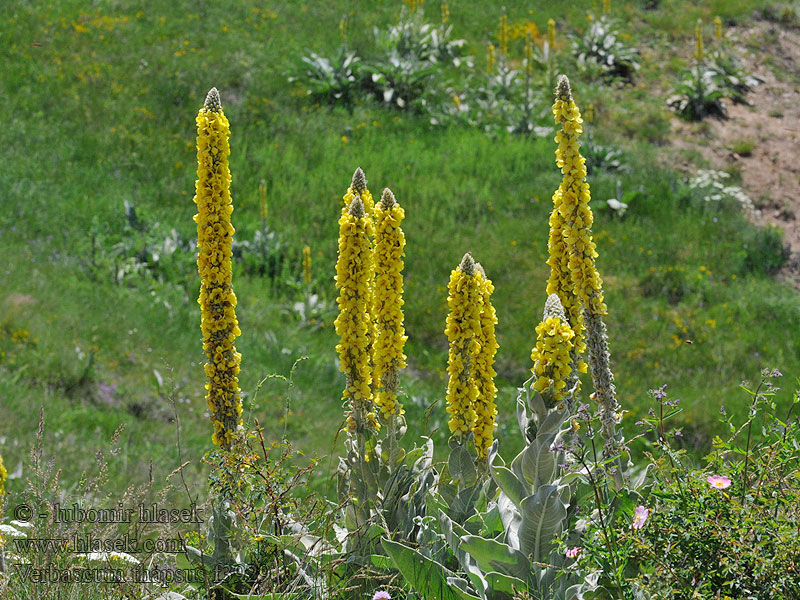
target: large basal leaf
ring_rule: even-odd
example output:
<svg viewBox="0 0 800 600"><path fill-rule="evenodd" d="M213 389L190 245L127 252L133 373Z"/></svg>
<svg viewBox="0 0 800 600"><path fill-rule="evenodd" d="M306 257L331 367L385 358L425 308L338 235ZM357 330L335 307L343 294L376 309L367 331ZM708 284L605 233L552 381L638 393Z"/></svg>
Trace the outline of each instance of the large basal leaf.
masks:
<svg viewBox="0 0 800 600"><path fill-rule="evenodd" d="M423 598L427 598L443 600L478 600L478 597L458 587L448 584L448 578L454 575L440 564L426 557L414 549L397 542L382 538L383 547L405 579Z"/></svg>
<svg viewBox="0 0 800 600"><path fill-rule="evenodd" d="M550 448L555 438L555 433L550 433L544 434L540 432L536 439L522 452L521 467L524 476L528 483L535 489L544 484L548 484L552 482L556 464L556 454L550 450Z"/></svg>
<svg viewBox="0 0 800 600"><path fill-rule="evenodd" d="M520 549L526 556L530 555L537 562L545 562L551 551L551 542L561 530L561 525L567 514L566 506L560 497L558 489L555 485L544 485L539 487L535 494L524 499L522 503L522 519L519 529L519 535Z"/></svg>
<svg viewBox="0 0 800 600"><path fill-rule="evenodd" d="M525 486L512 471L505 467L497 466L499 467L490 467L491 474L501 491L516 505L520 507L524 498L529 494L529 490Z"/></svg>
<svg viewBox="0 0 800 600"><path fill-rule="evenodd" d="M503 543L490 539L477 536L466 536L461 539L461 547L474 558L484 573L495 571L523 580L527 579L530 573L530 564L525 555Z"/></svg>

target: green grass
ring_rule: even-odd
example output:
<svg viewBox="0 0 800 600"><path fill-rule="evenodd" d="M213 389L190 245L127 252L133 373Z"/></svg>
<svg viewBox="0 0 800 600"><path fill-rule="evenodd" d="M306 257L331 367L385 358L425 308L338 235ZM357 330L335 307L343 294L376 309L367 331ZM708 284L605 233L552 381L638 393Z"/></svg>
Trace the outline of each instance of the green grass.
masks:
<svg viewBox="0 0 800 600"><path fill-rule="evenodd" d="M258 184L267 181L270 226L288 245L283 274L299 282L302 246L313 248L314 293L333 303L338 207L356 165L364 168L374 195L391 186L407 214L406 315L410 369L404 378L411 441L425 430L426 409L436 401L429 423L443 443L446 342L443 334L447 279L465 251L472 251L496 286L500 423L503 455L515 452L514 389L529 375L530 349L545 297L547 221L552 193L559 181L552 140L489 136L466 128L432 129L424 118L394 113L364 102L352 113L311 107L285 79L304 51L330 52L339 43L338 21L348 13L353 46L369 54L371 29L396 19L401 3L133 3L128 5L66 1L44 5L11 4L1 29L6 48L0 77L9 93L5 98L0 259L7 282L0 304L2 335L0 449L11 471L26 455L44 405L49 453L59 458L67 488L92 464L92 454L123 423L122 451L110 468L110 488L147 475L150 463L161 478L178 466L175 414L178 410L188 478L202 487L207 468L198 460L210 447L210 426L205 415L196 277L191 264L172 282L152 285L136 278L118 286L109 268L91 275L92 252L109 255L103 241L124 235L123 201L131 201L145 220L176 229L189 240L193 234L194 116L210 86L219 87L231 126L234 220L239 235L249 240L259 224ZM636 3L617 9L632 20L633 42L649 48L635 87L608 88L570 72L579 102L596 104L596 134L626 149L629 174L598 172L590 181L595 200L617 197L619 188L634 195L624 220L598 210L594 229L609 307L608 325L620 399L630 425L650 407L647 390L665 383L683 401L685 429L697 432L698 450L715 430L718 405L743 412L746 399L736 388L766 365L778 367L790 378L800 373L800 314L797 294L759 270L759 236L736 210L696 205L676 174L655 166L670 123L663 97L650 91L669 81L661 66L684 50L665 51L690 39L697 17L743 19L761 2L715 1L696 6L672 0L649 12ZM242 382L248 419L257 418L273 438L284 434L308 455L330 455L342 412L331 314L321 327L301 324L292 307L302 295L284 283L234 272L241 326ZM500 17L500 8L458 2L450 5L455 32L479 58ZM583 29L591 3L506 2L511 23L530 18L544 31L548 17ZM260 381L272 373L286 376L301 356L290 387L281 380ZM314 485L326 491L331 485L323 468ZM31 332L28 343L10 339L19 328ZM433 18L439 6L429 1L424 10ZM777 402L788 399L789 383Z"/></svg>

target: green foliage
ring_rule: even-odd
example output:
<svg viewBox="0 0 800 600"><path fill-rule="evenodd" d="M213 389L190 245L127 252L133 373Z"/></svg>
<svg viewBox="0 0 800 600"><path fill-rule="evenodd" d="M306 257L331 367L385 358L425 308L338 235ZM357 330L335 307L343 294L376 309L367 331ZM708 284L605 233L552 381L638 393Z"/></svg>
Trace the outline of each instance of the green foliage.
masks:
<svg viewBox="0 0 800 600"><path fill-rule="evenodd" d="M789 259L791 253L789 247L784 243L782 230L774 226L769 226L752 231L746 238L742 245L744 253L741 269L745 273L761 273L769 275L776 273L784 266Z"/></svg>
<svg viewBox="0 0 800 600"><path fill-rule="evenodd" d="M346 45L342 45L338 54L332 59L313 53L300 59L305 66L295 75L289 77L290 82L301 82L306 86L305 93L315 102L331 105L342 104L352 113L357 91L362 82L362 67L361 60L355 53L348 50Z"/></svg>
<svg viewBox="0 0 800 600"><path fill-rule="evenodd" d="M624 521L616 525L616 534L623 543L629 559L627 573L630 582L656 596L756 598L763 599L796 597L800 592L796 570L800 554L800 539L796 533L800 517L800 486L794 473L800 464L800 429L795 412L800 404L797 396L784 414L777 415L773 397L777 390L770 381L781 374L776 371L764 370L757 387L742 386L750 398L750 413L743 423L737 424L723 411L723 420L728 430L727 439L715 438L712 452L706 457L707 467L697 468L683 451L676 450L673 445L681 431L666 430L665 421L677 413L677 401L667 399L664 388L652 392L659 404L641 424L653 438L654 452L648 455L653 466L652 477L653 487L647 503L651 514L642 527L634 532ZM602 548L586 545L582 564L601 561Z"/></svg>
<svg viewBox="0 0 800 600"><path fill-rule="evenodd" d="M701 120L707 116L712 116L720 118L727 118L727 111L722 101L726 95L725 90L718 81L716 71L702 64L698 64L688 69L683 73L682 78L673 89L673 95L667 100L667 104L680 116L686 120L695 121Z"/></svg>
<svg viewBox="0 0 800 600"><path fill-rule="evenodd" d="M582 34L572 35L572 50L578 61L578 65L584 68L590 63L599 67L604 76L609 79L620 79L631 81L635 73L639 68L639 61L638 50L626 44L623 36L614 20L605 15L600 18L592 21L587 30Z"/></svg>

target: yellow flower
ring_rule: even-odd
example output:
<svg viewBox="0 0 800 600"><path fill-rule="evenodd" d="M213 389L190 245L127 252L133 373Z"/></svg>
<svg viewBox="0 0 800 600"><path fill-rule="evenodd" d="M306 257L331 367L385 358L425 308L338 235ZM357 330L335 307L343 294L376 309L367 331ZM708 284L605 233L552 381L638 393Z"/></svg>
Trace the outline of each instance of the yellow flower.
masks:
<svg viewBox="0 0 800 600"><path fill-rule="evenodd" d="M548 406L554 406L564 399L567 389L567 380L571 373L571 353L574 347L574 332L566 320L558 316L551 316L546 318L536 327L537 339L536 346L532 349L531 358L534 364L531 372L537 377L533 384L533 388L544 396Z"/></svg>
<svg viewBox="0 0 800 600"><path fill-rule="evenodd" d="M492 282L487 278L480 264L476 264L476 277L478 281L482 310L480 314L480 347L474 362L474 379L478 393L475 403L475 421L472 427L475 445L479 459L485 459L492 444L497 412L495 401L497 390L494 381L496 373L493 367L495 355L498 348L495 332L497 321L496 311L491 303L491 296L494 290Z"/></svg>
<svg viewBox="0 0 800 600"><path fill-rule="evenodd" d="M406 356L403 351L407 337L404 330L403 299L403 262L405 239L401 226L405 211L396 201L392 192L387 188L383 192L381 201L375 206L375 277L373 298L374 314L377 326L374 354L374 377L375 389L381 390L376 394L375 402L383 419L388 422L394 417L404 413L402 406L397 400L398 370L406 367Z"/></svg>
<svg viewBox="0 0 800 600"><path fill-rule="evenodd" d="M714 18L715 32L715 38L717 42L721 42L723 37L722 26L722 19L718 16Z"/></svg>
<svg viewBox="0 0 800 600"><path fill-rule="evenodd" d="M554 47L555 43L555 37L556 33L555 26L555 22L551 17L548 21L548 42L551 52Z"/></svg>
<svg viewBox="0 0 800 600"><path fill-rule="evenodd" d="M446 0L441 3L441 13L442 23L445 24L449 21L450 13L449 7Z"/></svg>
<svg viewBox="0 0 800 600"><path fill-rule="evenodd" d="M339 220L340 229L335 281L339 294L337 302L340 313L335 321L335 329L341 340L336 347L340 360L340 370L347 375L347 383L343 393L343 399L349 402L348 424L358 432L368 431L373 397L371 367L372 328L371 321L371 285L374 272L373 255L370 237L371 221L365 212L361 198L357 196L353 199L348 210L344 212Z"/></svg>
<svg viewBox="0 0 800 600"><path fill-rule="evenodd" d="M311 284L311 268L312 264L311 259L311 250L309 246L305 246L303 249L303 270L304 280L306 284Z"/></svg>
<svg viewBox="0 0 800 600"><path fill-rule="evenodd" d="M209 380L206 385L208 406L214 430L212 440L216 444L229 449L235 433L241 426L242 407L238 381L241 358L234 345L235 338L241 334L235 313L236 297L232 288L232 242L234 229L231 223L232 203L230 192L231 177L228 163L229 147L229 123L223 112L218 91L213 87L197 117L197 152L198 164L195 203L199 212L194 216L198 233L198 270L201 280L199 302L202 314L201 325L204 349L207 359L205 370Z"/></svg>
<svg viewBox="0 0 800 600"><path fill-rule="evenodd" d="M487 55L487 72L490 76L493 72L496 58L495 55L495 46L490 43L487 50L488 54Z"/></svg>
<svg viewBox="0 0 800 600"><path fill-rule="evenodd" d="M446 321L445 333L449 342L448 367L447 411L450 415L449 424L450 430L462 444L473 427L476 419L475 408L478 392L472 373L474 358L479 352L482 332L480 316L482 300L479 281L475 274L475 262L468 252L463 258L458 268L452 271L448 285L449 295L447 300L449 311Z"/></svg>
<svg viewBox="0 0 800 600"><path fill-rule="evenodd" d="M596 246L592 238L593 215L589 203L591 198L589 185L586 181L585 159L580 154L579 136L583 131L581 114L573 99L568 79L562 75L559 79L553 111L556 123L562 126L555 139L558 144L556 152L556 163L563 175L561 184L553 196L554 208L550 221L551 228L549 241L551 274L548 283L548 294L555 293L559 296L577 336L576 349L580 355L583 351L582 331L583 327L580 317L580 301L590 311L603 315L607 312L602 291L602 281L595 267Z"/></svg>
<svg viewBox="0 0 800 600"><path fill-rule="evenodd" d="M695 58L699 61L703 59L703 31L702 20L698 19L695 30L696 45L695 54Z"/></svg>
<svg viewBox="0 0 800 600"><path fill-rule="evenodd" d="M500 28L498 36L498 42L499 40L501 54L505 57L508 55L508 42L509 32L507 16L504 9L503 13L500 20Z"/></svg>
<svg viewBox="0 0 800 600"><path fill-rule="evenodd" d="M611 8L611 4L610 0L603 0L603 12L606 14L610 13Z"/></svg>

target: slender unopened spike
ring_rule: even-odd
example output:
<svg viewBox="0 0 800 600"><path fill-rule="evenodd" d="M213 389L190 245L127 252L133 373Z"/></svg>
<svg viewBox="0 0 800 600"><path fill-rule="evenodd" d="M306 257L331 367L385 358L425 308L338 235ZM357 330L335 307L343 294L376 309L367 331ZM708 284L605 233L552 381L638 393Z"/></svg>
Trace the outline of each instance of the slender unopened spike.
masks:
<svg viewBox="0 0 800 600"><path fill-rule="evenodd" d="M357 218L361 218L365 216L364 205L360 197L357 196L351 203L349 209L349 214Z"/></svg>
<svg viewBox="0 0 800 600"><path fill-rule="evenodd" d="M473 275L475 268L475 262L473 258L469 252L467 252L462 259L459 268L462 272L469 276Z"/></svg>
<svg viewBox="0 0 800 600"><path fill-rule="evenodd" d="M222 108L221 103L221 99L218 91L216 87L212 87L208 93L204 105L205 110L211 112L221 112Z"/></svg>
<svg viewBox="0 0 800 600"><path fill-rule="evenodd" d="M359 193L364 192L367 188L367 180L365 175L362 169L358 167L353 174L351 186L353 190Z"/></svg>
<svg viewBox="0 0 800 600"><path fill-rule="evenodd" d="M385 188L382 193L381 201L381 205L383 210L390 210L396 203L396 201L393 192L389 188Z"/></svg>
<svg viewBox="0 0 800 600"><path fill-rule="evenodd" d="M557 97L563 101L569 101L572 96L570 84L569 80L567 76L562 74L558 79L556 89L556 93Z"/></svg>

